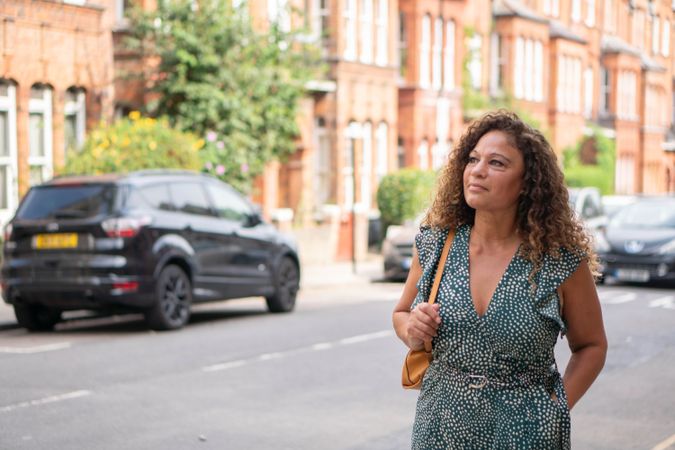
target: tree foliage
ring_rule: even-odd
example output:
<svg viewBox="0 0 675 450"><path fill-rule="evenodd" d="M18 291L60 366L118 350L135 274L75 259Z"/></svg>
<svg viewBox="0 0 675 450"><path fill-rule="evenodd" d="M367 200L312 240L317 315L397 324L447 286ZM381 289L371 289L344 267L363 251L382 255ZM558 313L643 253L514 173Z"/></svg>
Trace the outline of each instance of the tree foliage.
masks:
<svg viewBox="0 0 675 450"><path fill-rule="evenodd" d="M563 166L566 183L571 187L580 187L593 186L598 188L603 195L613 194L614 190L615 160L615 145L614 141L607 137L595 126L591 136L586 136L580 140L578 144L568 148L563 151ZM596 151L596 164L583 164L580 157L581 148L589 139L593 140Z"/></svg>
<svg viewBox="0 0 675 450"><path fill-rule="evenodd" d="M383 177L378 187L377 194L377 201L381 216L383 226L385 230L390 225L403 223L404 220L413 219L430 205L432 192L436 181L436 172L416 169L403 169Z"/></svg>
<svg viewBox="0 0 675 450"><path fill-rule="evenodd" d="M199 150L204 144L202 140L191 134L170 127L166 119L142 118L138 112L132 112L129 119L121 119L110 125L102 123L89 133L81 150L69 156L65 166L60 172L68 174L94 174L128 172L136 170L156 168L177 168L199 170L201 165Z"/></svg>
<svg viewBox="0 0 675 450"><path fill-rule="evenodd" d="M177 127L204 137L204 170L209 171L243 190L248 188L253 177L261 173L267 161L285 158L296 150L298 103L304 93L305 83L317 73L319 59L314 49L295 38L295 34L285 33L275 26L265 33L254 30L248 17L243 10L233 10L229 1L208 1L177 0L161 3L157 11L151 13L135 10L131 18L133 34L127 44L147 55L153 55L157 62L145 76L152 81L150 88L157 100L147 105L147 112L154 116L166 115Z"/></svg>

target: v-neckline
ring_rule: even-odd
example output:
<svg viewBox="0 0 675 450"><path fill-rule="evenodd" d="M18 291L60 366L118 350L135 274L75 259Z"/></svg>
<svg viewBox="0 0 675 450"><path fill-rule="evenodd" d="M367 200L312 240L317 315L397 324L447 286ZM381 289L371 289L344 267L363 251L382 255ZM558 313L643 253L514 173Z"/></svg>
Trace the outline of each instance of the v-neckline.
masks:
<svg viewBox="0 0 675 450"><path fill-rule="evenodd" d="M471 308L475 316L480 320L484 319L492 309L492 306L502 284L504 279L520 253L522 242L518 244L514 253L511 257L496 285L490 297L486 308L483 314L479 314L472 294L471 285L470 245L470 240L472 228L469 225L466 237L466 244L465 259L468 277L467 284L468 296Z"/></svg>

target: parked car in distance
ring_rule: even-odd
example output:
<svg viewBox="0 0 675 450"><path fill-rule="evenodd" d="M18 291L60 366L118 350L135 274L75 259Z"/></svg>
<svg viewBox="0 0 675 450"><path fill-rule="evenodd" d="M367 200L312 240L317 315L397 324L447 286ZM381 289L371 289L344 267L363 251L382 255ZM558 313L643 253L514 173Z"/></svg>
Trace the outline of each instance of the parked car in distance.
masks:
<svg viewBox="0 0 675 450"><path fill-rule="evenodd" d="M639 196L635 195L604 195L601 200L604 213L609 219L615 214L622 208L633 203L639 199Z"/></svg>
<svg viewBox="0 0 675 450"><path fill-rule="evenodd" d="M13 306L18 323L29 330L47 330L53 328L65 310L139 311L143 313L150 328L161 330L181 328L189 321L191 303L213 300L254 296L264 296L271 312L287 312L294 308L300 277L300 268L296 246L289 238L264 221L255 206L230 186L210 176L184 171L162 170L136 172L124 175L83 176L58 178L31 188L22 201L14 217L5 228L3 249L4 261L1 274L4 301Z"/></svg>
<svg viewBox="0 0 675 450"><path fill-rule="evenodd" d="M610 219L605 230L596 235L596 249L600 261L602 277L623 281L644 283L651 281L675 281L675 197L671 196L639 197L635 202L622 208Z"/></svg>
<svg viewBox="0 0 675 450"><path fill-rule="evenodd" d="M594 187L586 187L582 188L568 188L569 200L569 205L586 226L588 230L593 230L606 225L606 218L604 214L600 191Z"/></svg>
<svg viewBox="0 0 675 450"><path fill-rule="evenodd" d="M406 221L400 225L390 225L387 229L385 237L382 246L384 277L388 280L406 280L411 265L413 253L414 239L419 230L421 221L424 216L420 214L416 219Z"/></svg>

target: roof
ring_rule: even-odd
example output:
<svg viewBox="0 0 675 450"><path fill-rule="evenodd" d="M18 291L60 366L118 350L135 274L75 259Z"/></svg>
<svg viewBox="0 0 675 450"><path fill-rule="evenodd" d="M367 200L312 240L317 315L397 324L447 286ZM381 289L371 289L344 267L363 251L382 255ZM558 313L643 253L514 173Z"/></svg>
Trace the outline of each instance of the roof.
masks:
<svg viewBox="0 0 675 450"><path fill-rule="evenodd" d="M493 15L496 17L518 17L541 23L547 23L548 19L530 9L519 1L517 0L496 0L493 4Z"/></svg>
<svg viewBox="0 0 675 450"><path fill-rule="evenodd" d="M551 20L549 29L550 37L553 38L559 38L577 42L582 44L586 44L587 42L585 39L566 27L561 23L557 21Z"/></svg>

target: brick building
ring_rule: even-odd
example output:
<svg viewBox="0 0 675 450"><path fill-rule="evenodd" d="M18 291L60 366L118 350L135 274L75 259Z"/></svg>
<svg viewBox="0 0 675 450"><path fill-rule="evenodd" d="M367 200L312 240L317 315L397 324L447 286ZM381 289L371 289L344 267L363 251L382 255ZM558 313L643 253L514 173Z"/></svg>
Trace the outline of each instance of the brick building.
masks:
<svg viewBox="0 0 675 450"><path fill-rule="evenodd" d="M298 151L286 164L271 163L257 184L257 198L270 218L294 217L294 221L305 226L327 249L324 258L349 258L353 241L358 256L366 250L367 220L376 213L375 192L379 179L389 171L408 166L435 168L442 164L469 120L477 112L464 107L468 88L491 100L506 96L542 124L558 152L580 140L595 124L617 143L616 191L620 193L675 191L675 159L673 22L675 3L659 0L230 0L243 9L260 29L275 21L288 29L302 25L322 49L328 69L325 79L311 81L300 109ZM122 41L127 26L123 12L130 0L4 0L0 6L0 223L8 219L20 196L31 183L48 177L65 160L67 148L76 148L91 124L137 109L146 102L146 79L127 77L153 63L125 50ZM155 8L156 0L138 0L144 8Z"/></svg>

